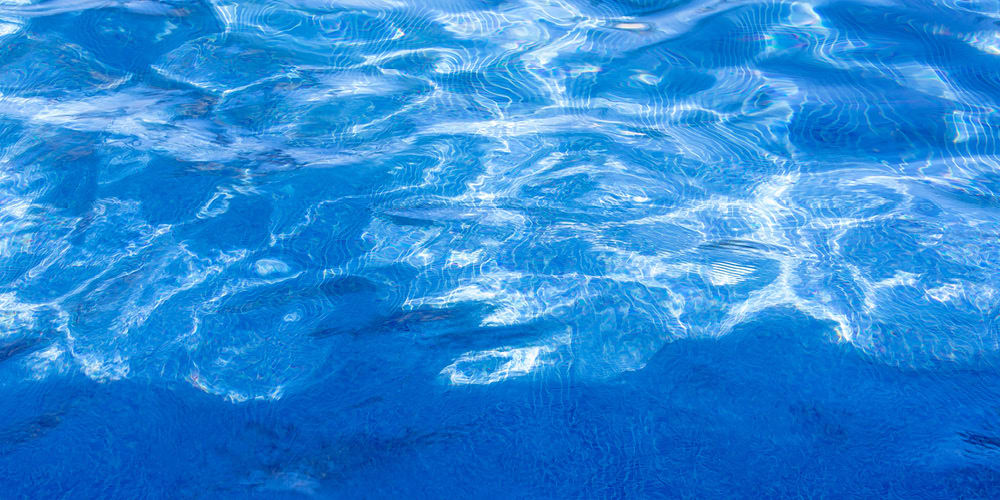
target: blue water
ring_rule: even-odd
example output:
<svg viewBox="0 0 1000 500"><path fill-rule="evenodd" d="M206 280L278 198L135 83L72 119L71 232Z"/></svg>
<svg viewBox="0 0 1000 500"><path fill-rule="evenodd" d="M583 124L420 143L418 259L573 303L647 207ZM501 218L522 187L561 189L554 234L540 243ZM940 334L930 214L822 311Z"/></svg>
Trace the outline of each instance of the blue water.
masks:
<svg viewBox="0 0 1000 500"><path fill-rule="evenodd" d="M987 498L1000 496L1000 8L996 0L725 1L579 0L175 0L0 0L0 498Z"/></svg>

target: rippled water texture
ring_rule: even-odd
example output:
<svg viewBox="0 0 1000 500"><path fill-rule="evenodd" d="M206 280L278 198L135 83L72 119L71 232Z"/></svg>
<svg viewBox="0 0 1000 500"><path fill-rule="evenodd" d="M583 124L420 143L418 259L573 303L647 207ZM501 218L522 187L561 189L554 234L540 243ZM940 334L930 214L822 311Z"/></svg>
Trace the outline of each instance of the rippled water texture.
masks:
<svg viewBox="0 0 1000 500"><path fill-rule="evenodd" d="M832 496L986 498L1000 490L1000 114L1000 5L994 0L833 1L345 0L192 1L0 0L0 447L0 487L15 497L464 497Z"/></svg>

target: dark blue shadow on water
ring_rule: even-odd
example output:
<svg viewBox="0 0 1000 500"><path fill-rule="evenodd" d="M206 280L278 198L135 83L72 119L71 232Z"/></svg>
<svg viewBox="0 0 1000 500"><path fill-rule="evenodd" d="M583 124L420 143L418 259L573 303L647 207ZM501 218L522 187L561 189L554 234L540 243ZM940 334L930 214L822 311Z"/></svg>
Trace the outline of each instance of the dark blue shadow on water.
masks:
<svg viewBox="0 0 1000 500"><path fill-rule="evenodd" d="M997 374L993 369L937 367L920 371L874 363L854 349L828 340L828 325L780 310L718 339L685 340L666 345L643 369L605 381L580 381L554 374L486 386L451 388L417 363L371 363L337 369L309 390L277 401L233 404L183 385L150 386L131 381L98 384L81 377L57 378L9 390L0 405L5 418L0 434L0 487L4 498L240 498L300 498L310 496L341 498L550 497L643 498L655 497L990 498L1000 487L1000 404ZM382 356L406 359L403 345Z"/></svg>

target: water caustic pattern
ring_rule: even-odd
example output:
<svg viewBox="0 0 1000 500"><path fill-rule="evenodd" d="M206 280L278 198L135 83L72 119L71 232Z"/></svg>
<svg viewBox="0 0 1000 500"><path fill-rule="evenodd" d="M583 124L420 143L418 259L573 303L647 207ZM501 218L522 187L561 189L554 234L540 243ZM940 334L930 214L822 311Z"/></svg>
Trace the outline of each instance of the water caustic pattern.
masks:
<svg viewBox="0 0 1000 500"><path fill-rule="evenodd" d="M721 337L768 311L797 311L824 324L826 342L845 344L888 366L972 365L1000 351L1000 114L1000 17L996 1L584 1L362 0L212 1L1 0L0 9L0 358L24 380L80 373L99 381L130 379L184 382L235 402L292 395L353 358L343 351L363 337L373 351L392 339L408 341L405 355L434 364L426 384L492 384L520 377L571 376L595 381L642 369L663 346L681 339Z"/></svg>
<svg viewBox="0 0 1000 500"><path fill-rule="evenodd" d="M1000 5L995 1L916 1L266 0L0 0L0 468L0 497L239 498L363 497L608 498L779 496L989 498L1000 484L1000 151Z"/></svg>

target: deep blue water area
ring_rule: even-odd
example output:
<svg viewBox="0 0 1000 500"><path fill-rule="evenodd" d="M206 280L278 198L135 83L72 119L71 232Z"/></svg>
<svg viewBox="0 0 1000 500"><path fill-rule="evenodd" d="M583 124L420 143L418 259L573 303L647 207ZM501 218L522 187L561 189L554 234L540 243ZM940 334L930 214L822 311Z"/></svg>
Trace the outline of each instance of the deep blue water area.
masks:
<svg viewBox="0 0 1000 500"><path fill-rule="evenodd" d="M752 1L414 0L0 0L0 498L998 498L1000 493L1000 5L996 0Z"/></svg>

